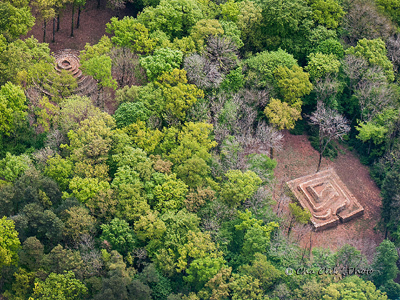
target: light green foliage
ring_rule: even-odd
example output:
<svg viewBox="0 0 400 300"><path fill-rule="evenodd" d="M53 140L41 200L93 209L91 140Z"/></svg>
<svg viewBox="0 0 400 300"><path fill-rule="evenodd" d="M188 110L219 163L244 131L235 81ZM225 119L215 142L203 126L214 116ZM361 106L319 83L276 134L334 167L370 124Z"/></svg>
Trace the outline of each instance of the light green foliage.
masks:
<svg viewBox="0 0 400 300"><path fill-rule="evenodd" d="M271 52L266 51L259 53L255 56L248 59L246 62L249 68L248 79L255 84L260 88L265 87L273 82L274 76L274 70L280 66L289 68L289 69L298 64L297 63L293 56L285 51L281 49Z"/></svg>
<svg viewBox="0 0 400 300"><path fill-rule="evenodd" d="M35 18L32 14L29 6L19 7L14 6L9 3L2 2L0 5L0 34L9 41L12 41L18 38L22 35L25 35L32 28L35 23Z"/></svg>
<svg viewBox="0 0 400 300"><path fill-rule="evenodd" d="M238 218L243 221L238 225L234 225L236 230L245 230L244 241L241 252L246 258L253 259L254 254L258 252L262 253L266 252L270 242L270 234L274 229L279 227L279 224L275 222L271 222L264 226L262 220L257 220L247 208L246 211L242 212L238 211Z"/></svg>
<svg viewBox="0 0 400 300"><path fill-rule="evenodd" d="M17 264L18 258L18 251L20 248L20 241L18 237L18 233L15 229L14 222L15 221L9 220L5 217L0 219L0 270L4 266L8 266L12 264Z"/></svg>
<svg viewBox="0 0 400 300"><path fill-rule="evenodd" d="M90 199L94 197L95 195L101 191L107 191L110 187L108 181L102 181L97 178L82 178L77 176L70 180L69 184L69 188L72 192L72 195L77 198L80 202L85 203ZM68 196L65 192L64 198Z"/></svg>
<svg viewBox="0 0 400 300"><path fill-rule="evenodd" d="M163 136L163 133L157 129L152 130L146 126L145 122L139 121L130 125L122 129L130 138L134 145L148 153L152 153L154 151L161 141Z"/></svg>
<svg viewBox="0 0 400 300"><path fill-rule="evenodd" d="M277 99L271 98L270 102L265 108L264 112L268 119L270 123L277 127L278 130L287 129L293 129L297 120L301 118L301 111L299 107L293 107L289 105L285 102L281 102L281 101Z"/></svg>
<svg viewBox="0 0 400 300"><path fill-rule="evenodd" d="M175 69L171 72L162 74L158 79L155 85L159 86L162 91L163 103L163 109L160 113L162 114L164 119L169 120L172 118L172 120L177 119L183 121L186 117L186 111L199 99L204 97L204 92L196 87L194 84L187 84L186 70L181 70Z"/></svg>
<svg viewBox="0 0 400 300"><path fill-rule="evenodd" d="M191 36L187 36L189 37L176 38L174 39L172 44L169 47L169 48L181 51L182 53L186 55L192 53L196 51L196 46L195 42ZM164 48L166 47L164 46L163 46Z"/></svg>
<svg viewBox="0 0 400 300"><path fill-rule="evenodd" d="M261 289L261 285L259 280L252 277L253 276L245 275L241 276L238 274L233 274L231 282L229 283L229 287L231 291L232 300L268 300L268 297L264 296L263 290Z"/></svg>
<svg viewBox="0 0 400 300"><path fill-rule="evenodd" d="M183 162L181 165L177 166L174 170L179 178L185 182L191 189L198 186L202 186L206 184L206 180L205 179L209 173L210 169L206 162L201 158L197 157L196 155Z"/></svg>
<svg viewBox="0 0 400 300"><path fill-rule="evenodd" d="M100 56L96 56L82 63L81 68L84 73L91 76L98 81L101 87L109 87L115 89L117 88L117 82L112 78L111 71L112 63L110 57L106 55L102 55Z"/></svg>
<svg viewBox="0 0 400 300"><path fill-rule="evenodd" d="M146 108L142 102L136 102L134 103L122 103L118 108L113 116L116 122L117 128L122 128L134 123L139 120L142 121L147 121L150 115L150 111Z"/></svg>
<svg viewBox="0 0 400 300"><path fill-rule="evenodd" d="M59 107L50 102L48 98L45 96L40 99L37 107L35 112L37 124L35 124L36 126L41 125L45 132L47 132L52 128L56 127L57 123L58 123L59 111Z"/></svg>
<svg viewBox="0 0 400 300"><path fill-rule="evenodd" d="M183 205L185 197L188 191L187 185L181 180L176 178L176 174L166 175L164 183L155 187L153 192L156 199L157 200L156 209L161 211L170 210L179 210Z"/></svg>
<svg viewBox="0 0 400 300"><path fill-rule="evenodd" d="M303 209L295 203L290 203L289 205L289 209L292 215L296 221L297 222L301 224L306 224L310 221L311 215L310 211L306 210L308 209Z"/></svg>
<svg viewBox="0 0 400 300"><path fill-rule="evenodd" d="M50 157L47 161L47 166L45 167L44 174L57 182L61 190L65 191L68 186L71 176L73 172L73 164L70 160L62 158L60 155L56 154L54 157Z"/></svg>
<svg viewBox="0 0 400 300"><path fill-rule="evenodd" d="M17 156L13 155L8 152L7 151L6 157L1 160L0 161L0 178L4 179L8 181L13 182L27 170L31 167L32 167L32 163L30 159L27 155L22 154L24 155Z"/></svg>
<svg viewBox="0 0 400 300"><path fill-rule="evenodd" d="M228 180L222 183L221 187L220 196L223 201L231 207L235 207L241 204L245 200L252 196L257 190L263 181L254 172L249 170L243 173L242 171L238 170L229 170L225 175Z"/></svg>
<svg viewBox="0 0 400 300"><path fill-rule="evenodd" d="M240 13L239 3L234 1L235 0L228 0L227 2L220 4L222 18L224 21L228 21L237 22L238 18L238 16Z"/></svg>
<svg viewBox="0 0 400 300"><path fill-rule="evenodd" d="M166 230L165 223L160 219L157 211L149 211L148 215L140 216L139 220L135 223L134 230L138 238L143 241L155 239L160 239Z"/></svg>
<svg viewBox="0 0 400 300"><path fill-rule="evenodd" d="M31 82L31 78L29 78L28 74L30 70L35 69L37 63L46 61L50 63L54 62L54 58L50 56L50 50L48 44L38 42L35 38L31 37L24 40L17 40L7 45L5 50L0 53L0 84L3 85L8 81L15 83L22 83Z"/></svg>
<svg viewBox="0 0 400 300"><path fill-rule="evenodd" d="M152 161L148 158L146 153L142 149L130 147L131 146L125 146L120 153L112 156L113 161L115 162L118 167L129 167L137 173L139 177L146 181L150 180L151 173L153 172L152 167Z"/></svg>
<svg viewBox="0 0 400 300"><path fill-rule="evenodd" d="M126 15L122 20L118 20L118 18L114 17L111 18L111 23L107 23L107 27L106 32L114 35L111 39L112 42L117 45L122 47L126 47L132 50L133 52L138 53L146 54L151 53L156 45L157 40L149 37L149 32L147 28L142 24L132 17Z"/></svg>
<svg viewBox="0 0 400 300"><path fill-rule="evenodd" d="M62 130L67 134L71 129L76 131L83 120L93 117L98 118L102 118L102 114L99 108L94 106L90 98L77 96L76 95L67 99L60 103L60 113L59 124Z"/></svg>
<svg viewBox="0 0 400 300"><path fill-rule="evenodd" d="M174 164L178 165L182 163L186 160L196 155L206 161L211 157L209 151L218 144L210 137L213 128L212 124L204 123L197 123L189 122L184 125L180 131L176 128L172 127L166 130L165 131L163 143L160 146L161 151L167 153L166 157Z"/></svg>
<svg viewBox="0 0 400 300"><path fill-rule="evenodd" d="M376 286L379 287L386 284L389 280L394 280L399 272L396 263L399 257L394 243L386 239L380 243L380 245L376 249L376 253L374 258L374 262L372 268L374 271L372 275L373 281Z"/></svg>
<svg viewBox="0 0 400 300"><path fill-rule="evenodd" d="M113 118L106 113L102 113L100 118L92 117L81 122L80 127L75 131L71 131L67 134L71 145L61 145L65 148L70 151L70 158L75 164L75 173L82 176L95 177L106 179L108 176L108 168L105 164L105 162L108 158L108 153L111 147L111 143L112 129L115 125Z"/></svg>
<svg viewBox="0 0 400 300"><path fill-rule="evenodd" d="M366 142L370 140L372 140L375 145L381 144L385 141L386 135L388 132L388 128L382 125L376 124L372 122L368 122L366 123L361 123L357 126L355 127L359 132L359 134L355 137L358 139L364 142Z"/></svg>
<svg viewBox="0 0 400 300"><path fill-rule="evenodd" d="M334 29L338 27L345 13L339 3L334 0L311 0L311 6L313 13L313 19L318 23L325 26L326 28L330 28Z"/></svg>
<svg viewBox="0 0 400 300"><path fill-rule="evenodd" d="M228 37L229 38L234 42L238 49L242 48L244 45L243 41L241 39L241 31L235 23L231 21L220 21L220 25L221 24L224 31L224 36Z"/></svg>
<svg viewBox="0 0 400 300"><path fill-rule="evenodd" d="M205 43L208 37L212 36L216 36L224 34L224 31L221 25L218 20L214 19L210 20L206 20L204 19L199 21L198 21L194 27L192 28L190 36L196 44L197 46L197 50L199 53L203 51Z"/></svg>
<svg viewBox="0 0 400 300"><path fill-rule="evenodd" d="M369 281L366 282L360 278L356 276L349 276L342 281L338 283L332 283L327 287L323 289L323 300L330 300L353 299L378 300L386 300L387 296L377 290L373 283Z"/></svg>
<svg viewBox="0 0 400 300"><path fill-rule="evenodd" d="M309 94L312 90L312 85L309 80L309 73L304 72L302 68L297 66L298 65L293 65L290 70L287 66L278 66L274 71L274 76L278 86L280 94L283 98L283 100L292 106L300 106L301 100L300 98L304 96Z"/></svg>
<svg viewBox="0 0 400 300"><path fill-rule="evenodd" d="M179 69L182 62L183 57L183 53L178 50L174 50L166 48L159 48L154 51L153 55L148 56L143 58L141 58L140 62L142 66L146 69L147 76L150 81L156 80L161 75L166 72L171 72L175 69Z"/></svg>
<svg viewBox="0 0 400 300"><path fill-rule="evenodd" d="M343 46L337 39L333 38L329 38L329 39L323 41L319 43L317 47L315 48L315 52L317 52L328 55L331 54L335 55L338 58L343 58L344 54L344 51Z"/></svg>
<svg viewBox="0 0 400 300"><path fill-rule="evenodd" d="M0 133L7 135L10 135L15 128L15 123L19 120L25 117L27 107L25 103L26 101L26 97L21 87L17 86L10 82L8 82L0 88Z"/></svg>
<svg viewBox="0 0 400 300"><path fill-rule="evenodd" d="M187 241L178 248L179 257L176 263L176 268L177 272L181 272L185 270L188 275L184 277L184 280L188 282L194 282L201 286L201 284L206 282L218 272L225 262L222 255L222 252L218 251L216 244L212 242L209 234L200 232L188 231L187 236Z"/></svg>
<svg viewBox="0 0 400 300"><path fill-rule="evenodd" d="M375 65L381 67L384 71L388 81L391 82L394 80L394 73L393 66L391 62L387 56L387 52L385 44L380 38L371 40L364 39L358 40L357 46L350 48L346 50L346 54L349 54L364 58L368 61L370 65Z"/></svg>
<svg viewBox="0 0 400 300"><path fill-rule="evenodd" d="M308 71L312 79L315 80L333 74L333 75L338 73L341 64L337 58L334 54L323 54L318 52L316 53L311 53L308 57L309 62L305 69Z"/></svg>
<svg viewBox="0 0 400 300"><path fill-rule="evenodd" d="M103 55L107 55L111 50L113 45L109 37L105 35L104 35L97 44L96 44L92 46L88 43L86 43L85 48L85 50L81 52L80 57L80 62L82 63L95 57Z"/></svg>
<svg viewBox="0 0 400 300"><path fill-rule="evenodd" d="M80 280L76 279L74 274L71 270L68 273L62 274L51 273L44 282L40 280L36 281L33 295L32 300L73 300L82 299L87 294L88 290L84 284Z"/></svg>
<svg viewBox="0 0 400 300"><path fill-rule="evenodd" d="M173 1L162 0L158 6L154 8L152 7L146 7L138 16L138 21L146 26L151 31L160 30L166 33L170 39L179 38L187 35L191 29L199 20L203 19L203 14L201 9L199 3L193 0L171 0Z"/></svg>
<svg viewBox="0 0 400 300"><path fill-rule="evenodd" d="M116 218L115 218L108 224L103 224L100 226L103 231L101 235L101 240L109 242L113 249L119 252L124 255L133 250L135 246L136 240L135 234L126 221Z"/></svg>
<svg viewBox="0 0 400 300"><path fill-rule="evenodd" d="M391 18L392 20L398 24L400 24L400 15L399 8L400 2L397 0L378 0L374 3L376 3L379 10L383 12Z"/></svg>

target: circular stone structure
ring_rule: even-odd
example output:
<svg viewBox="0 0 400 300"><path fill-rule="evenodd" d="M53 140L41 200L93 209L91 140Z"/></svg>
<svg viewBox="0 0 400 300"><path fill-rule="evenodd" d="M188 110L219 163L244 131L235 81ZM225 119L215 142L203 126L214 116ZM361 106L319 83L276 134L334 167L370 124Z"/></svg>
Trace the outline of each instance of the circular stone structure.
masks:
<svg viewBox="0 0 400 300"><path fill-rule="evenodd" d="M71 74L77 81L77 88L73 92L73 94L81 96L86 96L91 97L97 93L97 82L90 76L85 76L79 68L80 66L79 51L75 50L67 49L63 49L65 50L60 50L54 53L55 63L54 69L59 73L64 70ZM32 100L36 101L40 99L43 94L53 98L53 95L43 87L42 83L38 81L35 81L35 86L27 89L26 92L26 96ZM52 84L47 78L47 84Z"/></svg>
<svg viewBox="0 0 400 300"><path fill-rule="evenodd" d="M56 62L55 68L59 73L63 70L67 71L73 75L73 77L77 79L78 88L73 93L82 96L90 96L97 91L97 83L92 77L83 75L82 71L78 68L80 67L79 51L68 49L64 49L58 51L54 53L54 55Z"/></svg>

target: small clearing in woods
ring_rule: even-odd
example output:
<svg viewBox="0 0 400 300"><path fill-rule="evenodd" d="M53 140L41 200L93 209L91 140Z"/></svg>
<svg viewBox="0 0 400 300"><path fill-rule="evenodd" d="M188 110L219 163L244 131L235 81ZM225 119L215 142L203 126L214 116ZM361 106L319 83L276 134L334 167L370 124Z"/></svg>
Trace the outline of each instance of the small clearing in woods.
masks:
<svg viewBox="0 0 400 300"><path fill-rule="evenodd" d="M354 246L365 254L370 259L371 259L376 247L383 239L383 234L373 229L380 218L380 207L381 203L380 190L371 178L369 174L369 170L367 166L362 165L357 155L340 145L340 150L337 158L333 161L323 158L321 166L321 170L333 167L338 175L347 187L353 194L364 208L364 215L347 223L341 224L333 228L318 232L311 232L311 243L312 247L322 247L336 249L347 243ZM276 153L275 159L279 162L275 170L275 175L279 182L279 186L288 181L296 178L315 173L318 163L319 153L311 145L306 135L293 135L285 130L284 135L283 150ZM301 245L305 247L310 247L310 232L301 238ZM295 231L292 235L296 235Z"/></svg>

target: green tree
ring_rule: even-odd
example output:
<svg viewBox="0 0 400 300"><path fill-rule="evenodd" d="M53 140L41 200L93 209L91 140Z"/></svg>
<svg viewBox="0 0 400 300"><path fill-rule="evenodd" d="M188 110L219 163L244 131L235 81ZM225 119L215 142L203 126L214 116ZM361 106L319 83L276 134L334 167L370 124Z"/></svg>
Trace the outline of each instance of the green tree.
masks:
<svg viewBox="0 0 400 300"><path fill-rule="evenodd" d="M117 128L122 128L127 126L138 121L138 120L146 122L152 113L146 108L142 102L136 102L134 103L122 103L115 112L113 116L116 122Z"/></svg>
<svg viewBox="0 0 400 300"><path fill-rule="evenodd" d="M364 299L369 300L386 300L388 297L379 290L377 290L373 283L369 281L366 282L360 278L356 276L349 276L342 281L338 283L332 283L327 287L323 289L324 296L321 298L324 300Z"/></svg>
<svg viewBox="0 0 400 300"><path fill-rule="evenodd" d="M25 35L28 33L35 23L35 18L32 14L29 6L23 6L19 7L6 2L0 3L0 33L6 40L10 42L18 39L21 35Z"/></svg>
<svg viewBox="0 0 400 300"><path fill-rule="evenodd" d="M151 53L156 45L157 40L150 38L148 30L144 25L140 23L135 19L129 16L128 16L119 21L116 17L111 18L111 23L107 23L107 27L106 32L115 35L110 39L114 44L122 47L126 47L130 49L136 53L147 54Z"/></svg>
<svg viewBox="0 0 400 300"><path fill-rule="evenodd" d="M374 271L372 274L373 281L376 286L379 287L396 278L399 271L397 267L396 263L399 257L394 243L389 240L385 239L385 240L381 242L379 246L376 248L376 252L372 266L372 268Z"/></svg>
<svg viewBox="0 0 400 300"><path fill-rule="evenodd" d="M175 69L179 69L182 62L183 57L183 53L178 50L174 50L166 48L160 48L155 50L153 54L143 58L141 58L140 62L142 66L146 69L147 76L150 81L156 80L159 77L164 73L171 72Z"/></svg>
<svg viewBox="0 0 400 300"><path fill-rule="evenodd" d="M38 280L35 286L32 300L33 299L54 300L54 299L63 300L69 300L84 299L84 296L87 294L88 290L84 284L80 280L76 279L74 273L70 271L64 274L58 274L52 273L47 277L45 281Z"/></svg>
<svg viewBox="0 0 400 300"><path fill-rule="evenodd" d="M271 98L270 103L265 107L264 113L268 119L270 123L274 125L278 130L287 129L293 129L297 120L301 118L301 110L298 106L299 102L297 102L297 106L290 106L287 102L282 102L277 99Z"/></svg>
<svg viewBox="0 0 400 300"><path fill-rule="evenodd" d="M187 185L181 180L176 178L176 174L166 175L164 182L160 185L155 186L154 191L154 195L157 201L155 208L160 211L171 210L179 210L183 205L185 197L188 191Z"/></svg>
<svg viewBox="0 0 400 300"><path fill-rule="evenodd" d="M12 264L16 265L18 261L18 251L20 248L20 241L18 237L18 233L15 229L14 221L9 220L5 217L0 219L0 269L5 266L8 266Z"/></svg>
<svg viewBox="0 0 400 300"><path fill-rule="evenodd" d="M44 247L42 243L35 237L28 237L24 242L22 246L22 248L19 254L20 259L20 263L23 267L27 269L27 270L34 271L38 269L42 266L42 261L44 257Z"/></svg>
<svg viewBox="0 0 400 300"><path fill-rule="evenodd" d="M265 297L259 280L252 277L253 276L245 275L241 276L238 274L233 274L231 280L229 284L229 288L231 289L232 300L248 300L252 299L257 300L266 300L269 299Z"/></svg>
<svg viewBox="0 0 400 300"><path fill-rule="evenodd" d="M15 128L17 121L22 119L26 116L26 112L25 112L27 108L26 103L26 97L21 87L17 86L10 82L0 87L0 133L6 135L10 135Z"/></svg>
<svg viewBox="0 0 400 300"><path fill-rule="evenodd" d="M323 54L318 52L316 53L311 53L308 57L309 62L305 69L310 75L313 80L316 80L332 74L333 75L337 74L341 65L337 57L333 54Z"/></svg>
<svg viewBox="0 0 400 300"><path fill-rule="evenodd" d="M338 27L345 13L342 8L340 4L334 0L313 0L309 2L311 2L311 6L313 13L313 19L318 23L325 26L326 28L330 28L334 29Z"/></svg>
<svg viewBox="0 0 400 300"><path fill-rule="evenodd" d="M265 51L257 54L257 55L250 58L245 61L249 68L247 81L248 80L253 83L260 88L264 88L270 84L274 83L274 70L280 66L290 68L298 64L292 55L281 49L276 51Z"/></svg>
<svg viewBox="0 0 400 300"><path fill-rule="evenodd" d="M12 155L8 152L7 151L6 157L1 160L0 161L0 178L2 178L8 181L13 182L27 170L31 167L33 166L31 161L27 155L22 155L18 156Z"/></svg>
<svg viewBox="0 0 400 300"><path fill-rule="evenodd" d="M100 238L102 241L106 241L110 243L111 247L119 252L124 255L125 255L134 249L136 242L136 237L134 232L126 221L116 218L115 218L108 224L103 224L100 226L103 231Z"/></svg>
<svg viewBox="0 0 400 300"><path fill-rule="evenodd" d="M385 44L380 38L376 39L368 40L364 38L358 41L357 46L351 47L346 50L346 54L350 54L359 57L361 57L367 60L371 66L375 65L380 67L383 69L388 81L391 82L394 80L394 73L393 66L387 56L387 52Z"/></svg>
<svg viewBox="0 0 400 300"><path fill-rule="evenodd" d="M115 89L117 88L117 82L113 78L111 74L111 70L112 64L110 56L105 55L96 56L82 63L81 68L84 73L91 76L98 81L100 86L100 91L104 87L109 87Z"/></svg>
<svg viewBox="0 0 400 300"><path fill-rule="evenodd" d="M225 175L228 180L222 183L221 187L220 196L223 201L231 207L235 207L241 204L245 200L252 196L257 190L262 182L262 181L253 171L249 171L243 172L239 170L229 170Z"/></svg>
<svg viewBox="0 0 400 300"><path fill-rule="evenodd" d="M307 95L311 92L313 87L309 80L309 74L303 71L302 67L295 65L290 69L284 66L278 66L274 71L274 76L276 81L279 88L279 92L285 102L286 102L292 106L301 106L301 97Z"/></svg>
<svg viewBox="0 0 400 300"><path fill-rule="evenodd" d="M174 39L176 37L181 38L179 37L187 36L191 29L199 20L203 19L203 13L199 2L192 0L171 0L173 1L162 0L157 7L146 7L138 17L138 21L146 26L151 31L161 30L161 31L165 32L170 39Z"/></svg>
<svg viewBox="0 0 400 300"><path fill-rule="evenodd" d="M289 204L289 208L291 215L290 222L288 228L288 235L290 234L292 227L294 225L294 221L304 225L308 223L309 223L310 220L312 216L309 210L305 209L303 209L298 205L295 203L291 203Z"/></svg>

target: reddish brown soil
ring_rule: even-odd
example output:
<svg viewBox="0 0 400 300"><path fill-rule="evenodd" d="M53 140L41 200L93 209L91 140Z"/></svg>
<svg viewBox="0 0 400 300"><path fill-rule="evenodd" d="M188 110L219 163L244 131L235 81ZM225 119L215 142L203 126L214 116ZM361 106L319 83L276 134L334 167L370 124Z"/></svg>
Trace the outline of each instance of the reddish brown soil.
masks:
<svg viewBox="0 0 400 300"><path fill-rule="evenodd" d="M312 232L312 247L328 247L332 249L336 249L347 243L359 248L369 258L371 258L376 246L383 240L383 235L374 229L380 217L380 209L381 201L379 189L370 177L368 167L361 164L356 154L341 146L341 150L337 158L333 161L324 158L321 166L321 170L333 167L338 175L364 208L364 215L361 217L344 224L339 224L337 227L319 232ZM283 150L277 153L276 157L278 164L275 173L276 176L281 183L316 172L319 155L317 151L313 148L305 135L295 136L285 131ZM301 241L301 245L309 247L310 243L310 235L308 234Z"/></svg>
<svg viewBox="0 0 400 300"><path fill-rule="evenodd" d="M51 42L52 38L53 22L51 21L47 23L46 41L49 45L51 50L54 52L58 50L65 49L83 50L86 43L96 44L105 33L106 25L112 16L117 16L117 12L106 7L106 1L102 0L100 8L97 10L97 1L92 0L88 0L85 8L82 10L80 20L80 26L77 30L74 26L74 37L70 37L71 29L71 6L68 6L63 12L60 22L60 30L55 35L55 43ZM37 19L35 26L32 29L27 35L27 37L33 36L41 42L43 42L43 23ZM127 9L118 13L119 17L123 17L129 13ZM78 12L77 7L75 10L74 22L76 23Z"/></svg>

